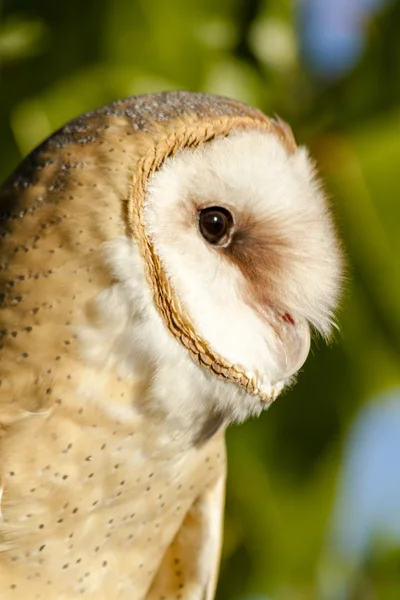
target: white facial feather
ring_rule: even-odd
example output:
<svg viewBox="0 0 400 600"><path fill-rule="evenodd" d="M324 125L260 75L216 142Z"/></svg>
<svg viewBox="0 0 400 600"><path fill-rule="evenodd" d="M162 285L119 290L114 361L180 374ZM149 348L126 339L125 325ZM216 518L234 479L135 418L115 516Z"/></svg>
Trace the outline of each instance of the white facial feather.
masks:
<svg viewBox="0 0 400 600"><path fill-rule="evenodd" d="M308 341L300 348L288 325L282 325L281 320L286 313L296 321L301 337L307 338L307 322L326 335L331 327L332 310L337 300L340 275L340 261L337 244L324 198L305 150L301 148L293 154L289 154L275 135L252 131L233 134L191 151L186 150L166 162L149 182L145 212L146 225L158 254L179 300L200 334L226 360L245 369L248 374L256 373L262 387L281 386L303 363L308 353ZM227 260L220 250L209 245L199 233L196 216L197 208L216 205L228 209L234 217L238 213L255 222L260 235L265 239L271 231L270 246L264 254L265 263L260 265L265 283L264 295L271 299L257 310L247 298L254 295L244 272ZM269 267L275 261L275 254L279 255L279 267ZM276 327L283 333L277 336Z"/></svg>
<svg viewBox="0 0 400 600"><path fill-rule="evenodd" d="M326 335L331 325L331 312L337 300L340 276L340 255L323 194L317 181L306 151L301 148L290 155L274 135L256 132L234 133L192 151L186 150L165 162L149 181L144 212L147 230L183 311L189 316L197 331L221 357L257 378L259 386L274 399L304 362L309 350L309 323ZM226 422L242 420L266 407L266 403L233 384L221 381L192 361L188 353L170 333L156 309L145 275L143 260L135 243L125 238L106 244L106 260L116 283L97 298L97 321L80 329L80 338L91 362L117 367L121 373L146 382L143 399L146 409L158 411L178 425L174 431L193 431L193 423L202 423L209 414ZM210 246L200 234L197 217L199 206L221 206L256 224L254 238L248 251L261 260L261 275L255 288L247 274L217 248ZM258 235L272 241L261 253L257 253ZM254 296L260 293L266 300L262 307Z"/></svg>

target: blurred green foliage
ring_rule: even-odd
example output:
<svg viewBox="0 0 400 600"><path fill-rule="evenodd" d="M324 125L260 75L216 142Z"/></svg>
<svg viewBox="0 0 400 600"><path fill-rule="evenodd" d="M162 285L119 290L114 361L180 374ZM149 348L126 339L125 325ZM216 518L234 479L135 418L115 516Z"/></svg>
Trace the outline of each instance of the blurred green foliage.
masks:
<svg viewBox="0 0 400 600"><path fill-rule="evenodd" d="M341 329L330 348L318 340L296 387L281 398L265 416L228 431L229 469L224 550L218 598L228 600L252 594L264 594L279 600L318 599L317 583L345 435L355 414L373 394L400 383L400 205L398 196L400 169L400 2L393 2L368 25L368 46L362 61L345 77L331 85L314 79L301 61L295 7L287 0L173 0L71 0L59 3L52 0L0 0L0 181L6 177L26 153L63 123L87 110L128 95L177 88L228 95L256 105L269 114L277 113L292 124L298 140L309 145L324 175L347 252L349 281L339 320ZM399 554L367 564L353 598L400 598Z"/></svg>

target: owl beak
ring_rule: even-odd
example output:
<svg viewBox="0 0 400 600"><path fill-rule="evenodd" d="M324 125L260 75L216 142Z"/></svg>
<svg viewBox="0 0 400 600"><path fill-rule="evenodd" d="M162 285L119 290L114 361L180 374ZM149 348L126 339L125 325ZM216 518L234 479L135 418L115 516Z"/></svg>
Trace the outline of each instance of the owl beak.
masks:
<svg viewBox="0 0 400 600"><path fill-rule="evenodd" d="M280 368L281 374L278 381L286 380L295 374L302 366L306 360L309 353L311 340L310 331L308 324L305 320L294 321L291 317L282 321L275 329L277 337L277 362Z"/></svg>
<svg viewBox="0 0 400 600"><path fill-rule="evenodd" d="M273 373L269 373L270 379L270 383L276 391L275 398L279 393L287 382L302 366L306 360L309 353L311 339L309 326L306 320L298 317L294 318L291 314L285 313L278 318L272 315L271 311L257 304L256 309L263 321L267 323L274 332L274 341L273 348L269 347L274 356L276 368Z"/></svg>
<svg viewBox="0 0 400 600"><path fill-rule="evenodd" d="M311 340L310 329L307 321L302 318L294 317L288 313L283 314L279 317L268 307L260 305L253 305L264 323L268 325L269 334L265 340L270 355L274 358L272 369L271 362L263 375L258 372L258 377L260 392L260 397L266 408L270 406L289 382L292 376L299 371L306 360L309 353Z"/></svg>

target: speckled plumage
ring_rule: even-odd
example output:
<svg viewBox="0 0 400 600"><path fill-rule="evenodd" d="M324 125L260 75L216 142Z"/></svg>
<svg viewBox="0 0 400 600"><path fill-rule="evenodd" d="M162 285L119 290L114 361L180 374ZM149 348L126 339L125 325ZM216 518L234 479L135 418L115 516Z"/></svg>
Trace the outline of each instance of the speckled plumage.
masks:
<svg viewBox="0 0 400 600"><path fill-rule="evenodd" d="M0 588L2 600L41 599L71 600L77 598L147 600L210 600L214 593L218 563L225 473L224 418L212 412L189 433L145 401L150 376L143 365L141 377L131 375L125 365L96 358L82 351L82 338L89 349L99 320L106 320L114 289L125 290L128 284L103 249L116 240L133 238L129 202L137 166L148 150L191 125L211 138L221 119L236 119L235 128L263 128L267 120L260 112L233 101L204 95L178 92L122 100L72 121L31 154L0 191L0 458L2 519L0 523ZM290 147L293 140L278 122L273 132ZM108 289L108 304L99 306L96 299Z"/></svg>
<svg viewBox="0 0 400 600"><path fill-rule="evenodd" d="M71 327L81 319L86 306L111 279L95 252L101 243L125 233L123 202L127 196L130 169L136 150L135 132L151 128L151 120L171 119L186 108L193 109L206 97L181 94L171 94L166 104L162 98L146 97L118 103L72 122L33 153L5 186L1 194L1 377L1 457L2 509L0 571L1 598L53 598L92 597L96 599L158 597L148 591L160 567L160 561L196 498L209 486L215 485L224 473L224 447L221 435L200 450L181 447L178 440L168 446L171 456L165 455L162 436L149 431L142 415L128 425L110 417L88 402L89 391L75 391L91 377L110 403L122 407L133 401L135 382L121 380L115 373L101 373L80 361ZM175 594L185 584L186 574L179 564L188 557L184 548L171 555L173 568L160 598L171 588ZM210 103L210 112L223 113L222 109Z"/></svg>

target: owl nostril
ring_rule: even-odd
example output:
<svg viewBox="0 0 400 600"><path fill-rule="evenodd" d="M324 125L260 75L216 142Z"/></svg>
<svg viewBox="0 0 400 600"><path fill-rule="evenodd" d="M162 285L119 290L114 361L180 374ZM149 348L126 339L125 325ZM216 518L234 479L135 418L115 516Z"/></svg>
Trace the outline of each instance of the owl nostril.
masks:
<svg viewBox="0 0 400 600"><path fill-rule="evenodd" d="M288 313L285 313L282 317L283 320L287 323L291 324L291 325L295 326L295 321L292 316Z"/></svg>

